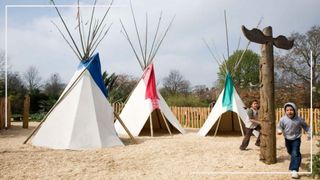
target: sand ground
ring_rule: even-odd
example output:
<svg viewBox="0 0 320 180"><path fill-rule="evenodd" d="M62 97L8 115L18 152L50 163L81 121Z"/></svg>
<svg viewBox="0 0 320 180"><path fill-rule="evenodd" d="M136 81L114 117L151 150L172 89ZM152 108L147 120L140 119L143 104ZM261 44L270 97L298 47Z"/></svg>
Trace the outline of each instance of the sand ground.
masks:
<svg viewBox="0 0 320 180"><path fill-rule="evenodd" d="M197 129L187 129L187 135L176 135L172 136L166 135L154 138L143 136L137 138L138 144L132 144L128 138L121 138L127 146L90 150L75 151L69 150L54 150L32 146L31 144L23 145L22 143L35 127L39 123L31 122L29 129L22 129L21 123L13 123L12 129L6 130L0 130L0 179L290 179L290 175L288 171L289 159L282 136L277 136L277 155L278 163L271 165L267 165L259 161L259 148L254 145L255 137L252 138L247 151L240 151L239 146L242 140L242 136L236 136L200 137L196 135ZM303 157L300 172L307 172L307 164L310 160L311 142L313 147L313 153L320 151L316 146L316 141L307 141L306 134L302 138L301 152ZM306 174L302 174L300 179L310 179L310 175ZM268 172L280 172L278 174Z"/></svg>

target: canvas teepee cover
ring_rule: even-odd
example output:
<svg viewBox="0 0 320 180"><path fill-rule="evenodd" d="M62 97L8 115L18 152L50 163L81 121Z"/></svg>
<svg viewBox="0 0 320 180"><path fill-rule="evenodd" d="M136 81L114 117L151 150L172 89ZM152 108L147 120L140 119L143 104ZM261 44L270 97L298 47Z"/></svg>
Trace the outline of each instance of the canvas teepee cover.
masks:
<svg viewBox="0 0 320 180"><path fill-rule="evenodd" d="M32 140L32 145L60 149L88 149L123 145L123 144L117 135L113 123L113 109L107 99L107 93L101 75L101 70L99 57L98 53L86 61L81 61L78 69L65 89L60 97L56 106L49 113L42 126Z"/></svg>
<svg viewBox="0 0 320 180"><path fill-rule="evenodd" d="M235 129L242 131L241 122L242 121L246 127L250 127L251 123L248 116L246 111L244 108L245 106L235 89L233 85L232 79L230 74L228 73L226 77L225 86L223 90L219 96L217 101L207 119L200 130L199 129L198 135L202 136L206 136L212 128L216 127L217 128L221 128L222 125L226 127L226 129L231 130L233 125ZM229 117L221 118L226 115L229 115Z"/></svg>
<svg viewBox="0 0 320 180"><path fill-rule="evenodd" d="M153 64L150 64L145 70L142 77L137 86L132 93L121 113L120 117L133 136L138 136L143 128L150 128L150 114L152 117L152 125L155 131L158 129L167 129L162 115L162 112L167 122L173 126L172 130L176 130L184 135L185 132L167 104L161 95L156 88L156 84L155 75L154 71ZM126 134L123 128L118 121L115 124L116 131L120 134Z"/></svg>

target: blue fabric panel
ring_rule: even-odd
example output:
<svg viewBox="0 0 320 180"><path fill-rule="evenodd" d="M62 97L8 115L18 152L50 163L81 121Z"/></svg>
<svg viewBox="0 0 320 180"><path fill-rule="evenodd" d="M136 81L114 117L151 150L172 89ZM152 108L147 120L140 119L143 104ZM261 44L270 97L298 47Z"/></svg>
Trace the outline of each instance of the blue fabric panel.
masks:
<svg viewBox="0 0 320 180"><path fill-rule="evenodd" d="M106 88L104 84L104 82L102 78L101 67L99 55L99 53L94 54L92 57L87 60L85 60L81 61L78 67L78 69L80 69L84 67L88 70L91 75L91 76L102 92L105 96L106 98L108 97L108 93Z"/></svg>

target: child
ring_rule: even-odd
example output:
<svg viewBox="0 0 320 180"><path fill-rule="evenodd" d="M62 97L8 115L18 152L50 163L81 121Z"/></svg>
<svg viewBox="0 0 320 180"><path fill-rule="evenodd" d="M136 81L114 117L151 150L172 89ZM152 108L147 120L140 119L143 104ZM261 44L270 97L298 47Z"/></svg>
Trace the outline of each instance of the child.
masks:
<svg viewBox="0 0 320 180"><path fill-rule="evenodd" d="M300 144L301 146L301 128L303 128L308 134L308 140L311 136L311 131L307 124L306 124L304 120L297 115L297 108L295 104L290 102L284 105L285 115L281 118L277 127L277 130L279 135L283 134L285 138L285 143L287 150L291 157L289 168L292 174L292 178L294 178L298 179L299 177L298 173L301 161Z"/></svg>
<svg viewBox="0 0 320 180"><path fill-rule="evenodd" d="M251 122L251 123L250 127L246 127L245 135L241 145L240 148L240 150L245 150L249 144L250 138L251 137L254 130L260 131L261 127L260 128L260 124L258 120L258 109L259 105L257 100L253 100L250 105L251 106L247 111L249 118ZM257 139L255 144L256 146L260 146L260 133Z"/></svg>

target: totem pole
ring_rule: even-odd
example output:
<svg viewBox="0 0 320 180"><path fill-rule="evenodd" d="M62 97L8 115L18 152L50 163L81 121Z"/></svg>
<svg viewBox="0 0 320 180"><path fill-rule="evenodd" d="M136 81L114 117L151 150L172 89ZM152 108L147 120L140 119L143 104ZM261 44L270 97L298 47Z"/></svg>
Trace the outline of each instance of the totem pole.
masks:
<svg viewBox="0 0 320 180"><path fill-rule="evenodd" d="M274 64L273 45L279 48L288 50L292 48L293 44L293 40L289 40L284 36L281 35L276 38L272 38L272 28L273 27L269 26L263 29L263 32L256 28L249 30L244 26L242 26L242 31L247 39L252 42L262 44L261 49L261 57L259 65L260 97L260 102L259 119L261 123L261 128L260 160L268 164L272 164L276 163L276 139L275 108L274 85Z"/></svg>

